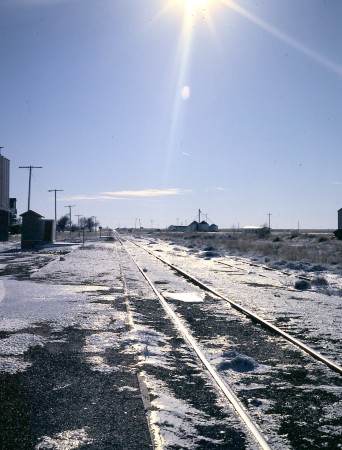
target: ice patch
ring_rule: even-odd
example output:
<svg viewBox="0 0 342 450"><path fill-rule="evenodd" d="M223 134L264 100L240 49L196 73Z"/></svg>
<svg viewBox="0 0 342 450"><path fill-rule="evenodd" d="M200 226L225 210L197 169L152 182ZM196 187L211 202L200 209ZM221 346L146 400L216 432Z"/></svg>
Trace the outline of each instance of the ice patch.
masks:
<svg viewBox="0 0 342 450"><path fill-rule="evenodd" d="M175 293L167 292L163 292L163 296L167 299L174 300L178 300L183 302L194 303L200 303L204 301L204 294L195 292L179 292Z"/></svg>
<svg viewBox="0 0 342 450"><path fill-rule="evenodd" d="M48 449L57 450L70 450L78 448L78 447L91 444L94 441L88 437L86 430L84 428L76 430L68 430L57 434L53 437L43 436L40 442L35 446L35 450L50 450Z"/></svg>

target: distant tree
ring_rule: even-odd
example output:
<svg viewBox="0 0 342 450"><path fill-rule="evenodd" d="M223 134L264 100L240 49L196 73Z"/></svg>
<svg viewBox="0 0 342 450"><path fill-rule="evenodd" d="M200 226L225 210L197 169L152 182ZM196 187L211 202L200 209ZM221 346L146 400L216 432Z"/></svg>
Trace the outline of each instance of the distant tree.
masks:
<svg viewBox="0 0 342 450"><path fill-rule="evenodd" d="M58 229L60 229L63 233L65 230L66 226L68 223L70 219L69 216L65 215L64 215L57 221L57 225Z"/></svg>
<svg viewBox="0 0 342 450"><path fill-rule="evenodd" d="M260 230L258 232L258 236L261 238L266 238L270 235L271 231L271 230L265 223Z"/></svg>
<svg viewBox="0 0 342 450"><path fill-rule="evenodd" d="M92 217L82 217L80 220L80 224L82 228L86 229L90 232L91 232L94 226L94 222Z"/></svg>

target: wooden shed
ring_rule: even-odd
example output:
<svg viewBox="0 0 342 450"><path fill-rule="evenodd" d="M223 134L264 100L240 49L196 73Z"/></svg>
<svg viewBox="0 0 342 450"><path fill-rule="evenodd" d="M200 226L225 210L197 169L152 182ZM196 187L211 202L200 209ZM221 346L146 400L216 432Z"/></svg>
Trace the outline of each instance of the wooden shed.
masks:
<svg viewBox="0 0 342 450"><path fill-rule="evenodd" d="M44 225L43 216L37 213L32 210L29 210L19 216L22 217L22 227L21 244L21 248L34 248L38 245L42 244L44 240Z"/></svg>

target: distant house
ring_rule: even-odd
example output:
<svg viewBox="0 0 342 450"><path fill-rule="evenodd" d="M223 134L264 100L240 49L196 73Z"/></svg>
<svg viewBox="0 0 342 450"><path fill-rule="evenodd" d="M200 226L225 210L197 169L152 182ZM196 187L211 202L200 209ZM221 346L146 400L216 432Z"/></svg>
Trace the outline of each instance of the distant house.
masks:
<svg viewBox="0 0 342 450"><path fill-rule="evenodd" d="M249 233L256 234L264 227L260 226L245 226L241 228L242 232L246 234Z"/></svg>
<svg viewBox="0 0 342 450"><path fill-rule="evenodd" d="M169 231L182 232L186 231L187 227L185 226L174 225L170 225L168 228Z"/></svg>
<svg viewBox="0 0 342 450"><path fill-rule="evenodd" d="M258 236L259 237L264 237L268 235L269 235L271 230L266 226L246 226L241 228L242 233L247 234L254 234Z"/></svg>

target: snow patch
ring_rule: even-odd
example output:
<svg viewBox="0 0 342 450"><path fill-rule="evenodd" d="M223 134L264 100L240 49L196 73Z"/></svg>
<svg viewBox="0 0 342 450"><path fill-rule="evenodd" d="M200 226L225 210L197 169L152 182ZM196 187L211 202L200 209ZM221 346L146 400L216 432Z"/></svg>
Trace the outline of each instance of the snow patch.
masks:
<svg viewBox="0 0 342 450"><path fill-rule="evenodd" d="M163 292L163 297L164 297L171 300L178 300L183 302L192 303L200 303L204 301L204 293L190 292L180 292L176 293L168 292Z"/></svg>
<svg viewBox="0 0 342 450"><path fill-rule="evenodd" d="M152 394L151 399L152 409L149 416L150 426L155 442L155 448L159 450L172 447L183 448L197 448L197 443L205 439L209 444L223 445L223 440L218 437L215 439L209 439L199 435L197 430L202 426L208 426L208 416L190 405L179 398L175 398L173 394L162 381L144 373L144 380Z"/></svg>
<svg viewBox="0 0 342 450"><path fill-rule="evenodd" d="M50 450L48 449L57 450L70 450L78 448L81 446L91 444L94 440L89 438L85 429L86 428L80 429L63 431L53 436L55 437L44 436L40 439L42 441L35 446L35 450Z"/></svg>
<svg viewBox="0 0 342 450"><path fill-rule="evenodd" d="M27 362L25 362L18 358L12 357L1 357L0 355L0 372L6 373L13 374L26 371L27 368L31 366L31 364Z"/></svg>
<svg viewBox="0 0 342 450"><path fill-rule="evenodd" d="M13 335L7 338L0 340L0 354L5 355L23 355L30 347L39 346L43 346L45 341L41 336L34 335L32 334L25 333Z"/></svg>

